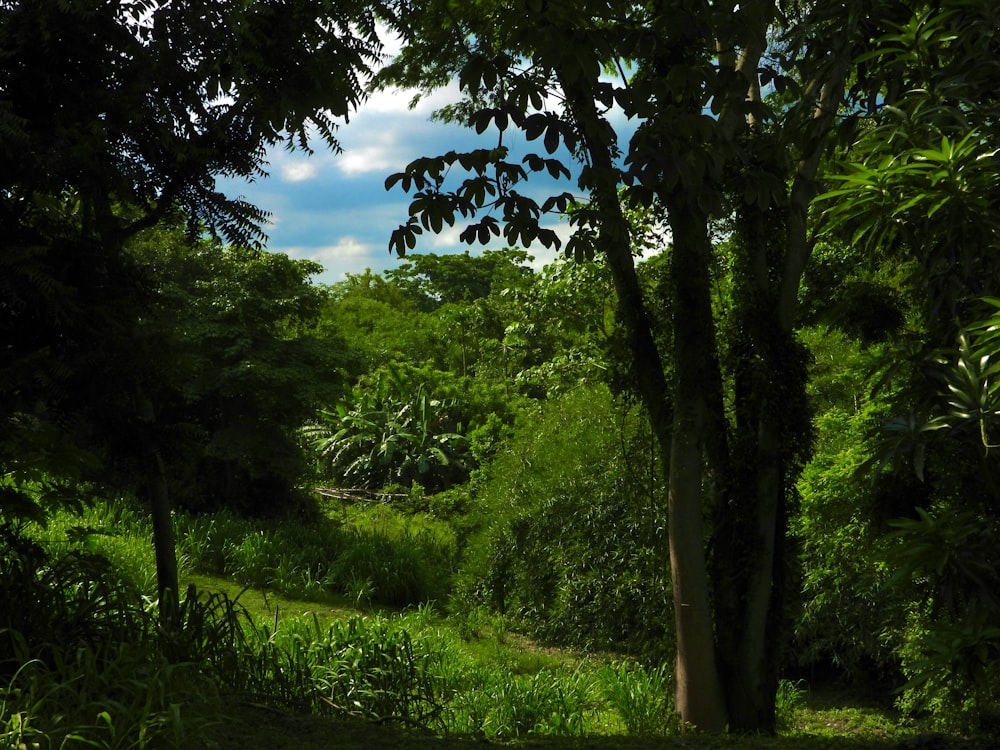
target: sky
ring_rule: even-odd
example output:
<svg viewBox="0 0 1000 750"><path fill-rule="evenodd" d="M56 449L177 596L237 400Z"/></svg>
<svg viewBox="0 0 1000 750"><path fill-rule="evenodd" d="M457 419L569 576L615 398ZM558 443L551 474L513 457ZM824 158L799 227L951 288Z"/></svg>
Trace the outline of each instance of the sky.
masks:
<svg viewBox="0 0 1000 750"><path fill-rule="evenodd" d="M394 91L374 93L337 133L344 153L334 154L318 144L313 155L279 148L268 152L269 176L252 183L227 179L219 181L219 188L231 197L242 197L272 215L266 230L268 250L317 261L327 269L313 281L326 284L343 280L345 273L380 272L398 265L399 260L387 250L391 232L408 219L409 196L398 186L388 193L383 186L386 178L420 156L439 156L450 150L462 151L496 146L496 130L478 136L473 129L431 121L430 116L438 107L458 99L457 84L422 99L417 108L409 109L412 93ZM468 246L457 239L462 227L457 224L438 235L421 235L415 253L481 252L483 245ZM540 200L553 193L575 190L575 181L563 180L557 182L539 172L519 191ZM504 143L512 149L512 161L518 161L529 151L544 152L539 142L526 144L522 134L507 132ZM538 267L551 260L555 253L537 244L528 249ZM548 224L565 239L570 235L567 222L554 219ZM568 154L556 152L568 164Z"/></svg>

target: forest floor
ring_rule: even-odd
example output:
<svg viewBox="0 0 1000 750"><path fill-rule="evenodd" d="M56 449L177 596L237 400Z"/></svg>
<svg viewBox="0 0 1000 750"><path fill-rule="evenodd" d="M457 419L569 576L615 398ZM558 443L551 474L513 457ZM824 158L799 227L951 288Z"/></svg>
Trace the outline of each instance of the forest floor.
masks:
<svg viewBox="0 0 1000 750"><path fill-rule="evenodd" d="M998 747L995 740L951 737L934 734L916 734L904 737L877 737L851 734L847 729L841 734L812 734L799 732L779 737L746 737L689 735L663 738L642 738L621 736L539 737L500 743L479 738L440 737L427 733L357 721L332 720L296 715L269 708L247 704L236 704L225 707L226 720L208 728L205 734L213 747L223 750L370 750L376 748L398 748L402 750L427 750L440 748L444 750L470 750L492 746L532 750L640 750L662 748L668 750L749 750L753 748L781 750L949 750L963 748L970 750L991 750Z"/></svg>
<svg viewBox="0 0 1000 750"><path fill-rule="evenodd" d="M778 736L741 736L688 734L671 737L641 737L616 735L544 736L502 741L479 737L442 737L426 731L359 720L332 719L299 714L250 702L221 699L219 706L203 707L214 718L204 721L202 732L205 750L372 750L379 748L414 750L507 747L528 750L639 750L659 748L670 750L749 750L753 748L785 750L1000 750L1000 740L993 738L967 738L928 732L916 725L900 723L892 711L840 690L805 691L789 728ZM199 575L188 578L203 590L227 591L257 616L275 617L315 612L323 620L343 618L366 613L337 598L328 602L296 600L255 589L240 589L228 579ZM530 641L518 638L518 648L532 648ZM559 649L543 649L550 654Z"/></svg>

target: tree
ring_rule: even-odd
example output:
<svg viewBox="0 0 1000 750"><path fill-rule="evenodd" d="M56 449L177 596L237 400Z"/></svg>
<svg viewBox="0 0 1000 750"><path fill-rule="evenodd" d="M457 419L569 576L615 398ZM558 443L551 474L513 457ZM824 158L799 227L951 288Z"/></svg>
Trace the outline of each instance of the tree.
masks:
<svg viewBox="0 0 1000 750"><path fill-rule="evenodd" d="M342 362L351 358L343 341L333 335L317 336L313 330L327 294L308 279L322 270L318 264L273 253L239 247L220 247L219 242L207 239L191 241L178 231L150 230L130 244L129 253L155 282L154 302L138 331L156 342L159 378L148 387L159 410L159 421L174 437L163 447L171 492L189 510L224 508L259 514L286 509L306 477L307 463L297 439L297 430L319 408L343 395Z"/></svg>
<svg viewBox="0 0 1000 750"><path fill-rule="evenodd" d="M386 271L386 278L410 297L422 310L432 310L447 303L464 303L487 297L494 288L503 288L523 280L532 273L526 265L528 254L523 250L505 249L501 250L486 250L482 255L472 256L468 253L451 255L419 254L408 254L399 266Z"/></svg>
<svg viewBox="0 0 1000 750"><path fill-rule="evenodd" d="M498 147L418 159L385 183L414 193L409 220L394 232L389 247L402 254L416 245L418 235L468 218L463 240L560 245L555 233L540 222L544 214L566 210L574 196L566 191L538 203L516 189L534 171L569 177L567 166L555 156L562 145L581 162L578 186L587 199L570 219L576 230L565 251L579 259L601 253L613 278L635 384L657 437L669 490L669 528L677 649L675 698L683 720L708 730L772 730L782 616L785 520L796 473L808 449L804 357L794 337L799 286L812 249L806 229L809 204L816 190L820 160L832 141L854 57L886 19L881 4L789 4L780 10L775 2L568 3L458 4L444 0L399 14L407 46L385 75L395 82L433 87L455 74L467 98L447 111L482 132L493 126L502 134ZM665 213L671 236L669 268L670 352L660 350L635 268L628 209L634 205ZM729 299L721 307L712 301L713 276L719 273L711 236L717 219L727 217L733 237ZM502 135L515 128L547 153L528 153L520 164L511 162ZM639 125L623 149L608 114L616 106ZM471 174L455 188L445 182L455 164ZM603 70L618 70L618 80L604 79ZM722 332L732 337L721 352ZM768 85L778 96L765 100Z"/></svg>
<svg viewBox="0 0 1000 750"><path fill-rule="evenodd" d="M346 279L328 287L329 294L322 308L318 332L323 335L329 334L343 336L355 357L348 364L348 374L355 379L389 362L431 363L442 369L447 359L447 339L435 314L418 310L414 301L393 283L387 281L380 275L367 270L362 274L348 274Z"/></svg>
<svg viewBox="0 0 1000 750"><path fill-rule="evenodd" d="M215 175L253 177L263 172L265 147L282 141L308 150L314 136L336 150L335 127L363 97L363 82L379 50L371 4L258 2L246 4L144 2L95 4L84 0L0 3L0 46L5 60L0 75L0 221L6 230L0 248L0 327L5 369L1 445L16 452L2 457L6 465L34 461L18 454L16 435L45 426L58 436L104 396L131 414L124 424L94 423L132 438L116 441L138 456L136 484L144 484L153 513L162 616L168 624L176 607L177 581L167 493L157 427L158 413L147 386L156 376L128 346L148 302L140 275L123 251L127 239L165 219L187 221L193 231L216 230L235 243L259 242L264 213L243 201L229 199L215 189ZM67 474L71 467L45 459L54 452L43 447L35 456L51 474Z"/></svg>

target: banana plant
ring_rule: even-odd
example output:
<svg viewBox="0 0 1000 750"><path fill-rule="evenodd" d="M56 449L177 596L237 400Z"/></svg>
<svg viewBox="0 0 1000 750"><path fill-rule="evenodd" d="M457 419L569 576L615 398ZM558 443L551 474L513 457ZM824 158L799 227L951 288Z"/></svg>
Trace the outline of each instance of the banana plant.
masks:
<svg viewBox="0 0 1000 750"><path fill-rule="evenodd" d="M318 457L325 471L336 484L378 490L389 484L412 485L415 481L431 491L443 489L466 478L474 463L467 440L453 414L458 406L454 399L435 399L428 394L425 383L411 383L392 365L378 371L373 382L360 384L354 388L350 401L336 405L336 409L320 411L315 422L302 431Z"/></svg>

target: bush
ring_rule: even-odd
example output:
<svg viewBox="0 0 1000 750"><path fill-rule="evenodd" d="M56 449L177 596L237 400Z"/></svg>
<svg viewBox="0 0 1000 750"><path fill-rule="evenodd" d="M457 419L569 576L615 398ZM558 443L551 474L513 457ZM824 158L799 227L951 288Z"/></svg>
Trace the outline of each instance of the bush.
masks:
<svg viewBox="0 0 1000 750"><path fill-rule="evenodd" d="M74 741L97 747L185 746L186 739L201 728L204 716L189 713L188 706L203 706L215 693L192 664L169 664L164 658L154 616L130 580L134 573L87 549L94 546L91 532L79 531L74 537L84 549L69 549L52 544L53 550L15 534L7 534L0 546L0 747L63 747ZM136 563L128 554L129 569Z"/></svg>
<svg viewBox="0 0 1000 750"><path fill-rule="evenodd" d="M479 734L491 739L509 739L533 734L552 735L579 735L583 734L585 713L592 707L592 686L588 676L578 672L570 673L544 670L528 675L514 674L508 668L498 667L493 669L480 671L468 682L449 707L451 729L460 734Z"/></svg>
<svg viewBox="0 0 1000 750"><path fill-rule="evenodd" d="M55 748L85 746L107 748L156 747L177 748L190 747L209 720L206 710L215 694L191 664L170 665L160 660L142 644L104 644L105 649L81 648L67 654L66 658L50 666L36 660L27 660L10 681L0 685L0 748Z"/></svg>
<svg viewBox="0 0 1000 750"><path fill-rule="evenodd" d="M100 555L74 550L51 554L37 543L14 535L0 544L0 674L12 674L29 659L39 660L48 667L55 668L65 654L80 649L100 649L107 645L140 642L149 631L151 622L143 608L139 592Z"/></svg>
<svg viewBox="0 0 1000 750"><path fill-rule="evenodd" d="M900 652L903 672L908 679L899 704L907 713L930 711L941 726L952 731L973 731L1000 718L1000 689L996 679L1000 665L1000 602L996 593L1000 588L1000 557L997 553L1000 527L995 520L944 506L932 513L918 508L918 518L896 521L890 560L900 582L918 582L923 600L912 605Z"/></svg>
<svg viewBox="0 0 1000 750"><path fill-rule="evenodd" d="M329 655L314 670L314 678L324 700L336 713L380 721L395 721L418 726L442 726L440 717L443 705L444 684L437 676L435 653L416 646L407 631L393 626L385 619L355 618L333 624L320 642Z"/></svg>
<svg viewBox="0 0 1000 750"><path fill-rule="evenodd" d="M610 648L661 653L669 649L671 625L665 494L650 463L651 437L642 419L615 402L606 388L594 386L575 390L547 403L521 425L507 449L500 452L480 487L472 514L478 519L479 531L471 540L468 558L460 577L459 607L484 604L515 617L535 635L556 642L590 648Z"/></svg>

